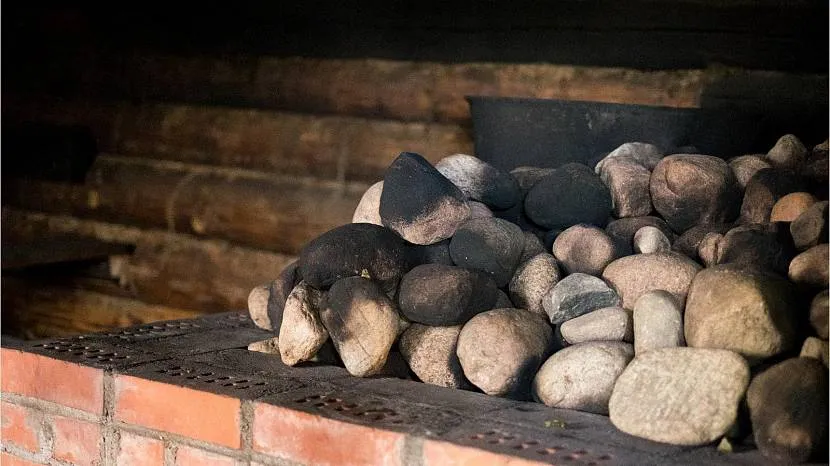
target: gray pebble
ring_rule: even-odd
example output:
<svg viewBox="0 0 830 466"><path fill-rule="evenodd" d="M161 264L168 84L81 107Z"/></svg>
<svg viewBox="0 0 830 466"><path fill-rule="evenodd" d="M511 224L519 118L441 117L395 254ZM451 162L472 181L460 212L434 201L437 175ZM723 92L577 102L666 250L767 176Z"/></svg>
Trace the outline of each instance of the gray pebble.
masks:
<svg viewBox="0 0 830 466"><path fill-rule="evenodd" d="M558 328L564 340L569 344L575 344L590 341L620 341L633 342L633 328L632 313L620 307L607 307L590 312L562 323Z"/></svg>
<svg viewBox="0 0 830 466"><path fill-rule="evenodd" d="M636 301L633 311L634 345L635 353L639 355L652 350L662 348L684 346L683 310L679 305L676 299L672 294L662 290L656 290L644 294Z"/></svg>
<svg viewBox="0 0 830 466"><path fill-rule="evenodd" d="M666 252L671 250L671 243L669 239L663 231L656 227L652 226L644 226L635 233L633 240L634 252L640 254L644 254L658 252Z"/></svg>
<svg viewBox="0 0 830 466"><path fill-rule="evenodd" d="M581 273L574 273L562 279L544 296L542 301L544 309L548 315L551 323L556 325L598 309L619 305L621 301L617 293L601 279L593 276Z"/></svg>

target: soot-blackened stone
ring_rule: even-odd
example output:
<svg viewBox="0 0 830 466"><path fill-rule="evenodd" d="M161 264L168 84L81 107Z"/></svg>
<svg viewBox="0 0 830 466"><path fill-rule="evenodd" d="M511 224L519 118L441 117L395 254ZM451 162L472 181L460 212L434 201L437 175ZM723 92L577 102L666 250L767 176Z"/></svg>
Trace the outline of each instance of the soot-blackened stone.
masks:
<svg viewBox="0 0 830 466"><path fill-rule="evenodd" d="M761 169L748 181L740 210L740 222L745 224L758 223L769 223L773 206L778 200L787 194L803 190L804 180L793 171L773 169Z"/></svg>
<svg viewBox="0 0 830 466"><path fill-rule="evenodd" d="M700 223L724 223L733 221L738 217L741 191L734 174L728 164L723 160L713 156L694 154L678 154L669 156L661 160L652 173L650 184L651 199L655 209L677 233Z"/></svg>
<svg viewBox="0 0 830 466"><path fill-rule="evenodd" d="M484 273L459 267L436 264L426 264L415 267L402 278L400 285L398 299L400 311L408 320L428 325L447 326L462 324L479 313L493 308L499 296L499 290L493 281Z"/></svg>
<svg viewBox="0 0 830 466"><path fill-rule="evenodd" d="M563 229L576 224L585 223L603 227L607 224L612 208L612 202L609 190L589 167L578 163L570 163L561 166L549 175L538 181L528 193L524 203L526 215L535 223L549 229Z"/></svg>
<svg viewBox="0 0 830 466"><path fill-rule="evenodd" d="M285 304L289 295L296 285L298 285L302 278L299 268L299 261L294 261L283 269L277 279L271 282L269 286L269 293L267 309L268 318L274 331L278 332L281 326L283 313Z"/></svg>
<svg viewBox="0 0 830 466"><path fill-rule="evenodd" d="M481 271L490 275L499 287L506 286L519 264L524 246L525 241L523 232L519 227L505 220L494 218L482 218L468 221L461 226L450 241L450 253L454 263L460 266Z"/></svg>
<svg viewBox="0 0 830 466"><path fill-rule="evenodd" d="M335 228L310 241L302 250L299 260L299 268L302 278L310 285L318 289L325 289L341 278L362 275L385 284L395 282L412 267L409 249L401 238L389 229L369 223L352 223Z"/></svg>
<svg viewBox="0 0 830 466"><path fill-rule="evenodd" d="M795 247L788 241L786 227L777 228L763 225L742 225L729 230L720 240L717 245L717 264L724 264L728 263L752 269L768 270L773 271L781 275L786 275L790 261L795 255Z"/></svg>
<svg viewBox="0 0 830 466"><path fill-rule="evenodd" d="M380 200L380 216L383 224L411 243L418 244L430 244L452 237L459 225L469 218L471 212L464 195L458 187L434 168L426 159L415 153L403 152L389 166L384 177L384 185Z"/></svg>
<svg viewBox="0 0 830 466"><path fill-rule="evenodd" d="M392 345L399 334L400 326L400 318L394 305L377 283L361 277L348 277L336 282L325 296L320 307L320 317L349 373L359 377L369 376L379 373L384 367Z"/></svg>
<svg viewBox="0 0 830 466"><path fill-rule="evenodd" d="M449 248L450 240L449 239L428 245L411 245L410 247L413 259L417 265L426 264L435 264L454 265L451 257Z"/></svg>
<svg viewBox="0 0 830 466"><path fill-rule="evenodd" d="M556 169L550 168L544 168L528 166L522 166L514 169L509 173L517 182L523 198L538 181L552 173Z"/></svg>
<svg viewBox="0 0 830 466"><path fill-rule="evenodd" d="M504 172L476 157L464 154L455 154L444 158L436 163L435 168L448 179L454 183L468 198L481 202L495 209L507 209L519 201L520 193L518 184L508 173Z"/></svg>

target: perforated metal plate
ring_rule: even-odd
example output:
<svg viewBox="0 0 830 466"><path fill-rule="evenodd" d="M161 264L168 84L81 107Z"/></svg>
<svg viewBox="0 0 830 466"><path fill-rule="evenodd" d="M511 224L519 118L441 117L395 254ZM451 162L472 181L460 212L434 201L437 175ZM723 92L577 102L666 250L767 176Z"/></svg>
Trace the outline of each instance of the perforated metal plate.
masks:
<svg viewBox="0 0 830 466"><path fill-rule="evenodd" d="M253 322L246 311L235 311L206 315L191 321L209 328L216 328L220 329L233 328L248 328L253 329L258 328Z"/></svg>
<svg viewBox="0 0 830 466"><path fill-rule="evenodd" d="M165 357L154 353L111 345L104 342L80 338L46 340L26 343L24 350L54 358L108 370L116 370L163 359Z"/></svg>
<svg viewBox="0 0 830 466"><path fill-rule="evenodd" d="M184 357L197 354L214 352L227 349L238 348L247 348L248 344L270 337L272 333L259 329L232 327L221 329L208 329L204 331L144 341L135 342L132 347L173 357Z"/></svg>
<svg viewBox="0 0 830 466"><path fill-rule="evenodd" d="M76 337L77 339L94 340L110 340L111 344L120 345L149 340L177 336L204 331L207 328L196 320L175 320L146 324L138 325L110 331L97 333Z"/></svg>
<svg viewBox="0 0 830 466"><path fill-rule="evenodd" d="M210 353L195 355L188 358L190 360L235 370L247 374L255 375L267 378L282 378L286 377L296 379L305 382L323 382L327 381L342 387L348 387L359 383L363 380L350 375L343 367L310 363L304 363L295 367L289 367L282 363L279 355L256 352L245 349L231 349Z"/></svg>
<svg viewBox="0 0 830 466"><path fill-rule="evenodd" d="M424 436L437 436L462 424L462 415L449 409L441 409L408 403L404 401L374 396L365 393L347 390L337 387L318 384L298 390L264 398L261 401L347 422Z"/></svg>
<svg viewBox="0 0 830 466"><path fill-rule="evenodd" d="M199 363L179 360L153 363L121 371L122 374L153 380L242 399L255 399L266 395L280 393L301 388L304 384L292 379L269 379L248 375L242 375L235 371Z"/></svg>

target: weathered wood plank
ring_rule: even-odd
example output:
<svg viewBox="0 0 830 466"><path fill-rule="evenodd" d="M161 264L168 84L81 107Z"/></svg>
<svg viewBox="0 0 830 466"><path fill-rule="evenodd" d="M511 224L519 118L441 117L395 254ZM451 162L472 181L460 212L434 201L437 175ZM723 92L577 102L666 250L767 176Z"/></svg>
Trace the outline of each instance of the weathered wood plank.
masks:
<svg viewBox="0 0 830 466"><path fill-rule="evenodd" d="M133 299L108 295L78 288L47 286L38 283L3 277L2 284L2 310L4 333L20 338L38 338L59 337L94 332L163 320L191 318L203 314L203 312L176 308L171 306L149 304Z"/></svg>
<svg viewBox="0 0 830 466"><path fill-rule="evenodd" d="M274 279L285 265L296 259L294 256L238 246L219 240L199 240L193 236L81 219L75 217L23 211L4 208L2 214L2 233L4 237L31 238L57 234L70 234L108 241L116 240L137 245L135 252L112 270L133 297L147 303L154 303L202 312L222 311L245 308L248 293L254 286Z"/></svg>
<svg viewBox="0 0 830 466"><path fill-rule="evenodd" d="M223 239L264 249L295 254L311 239L335 227L351 221L352 214L367 185L294 179L238 170L224 170L125 158L103 156L96 161L84 185L39 181L8 181L3 185L4 204L24 209L147 227L166 228L170 231Z"/></svg>

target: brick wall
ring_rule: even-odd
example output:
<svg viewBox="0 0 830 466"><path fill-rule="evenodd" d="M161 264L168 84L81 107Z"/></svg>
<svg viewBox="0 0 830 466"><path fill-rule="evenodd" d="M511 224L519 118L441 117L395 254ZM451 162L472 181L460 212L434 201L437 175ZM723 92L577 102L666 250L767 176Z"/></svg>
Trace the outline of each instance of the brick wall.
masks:
<svg viewBox="0 0 830 466"><path fill-rule="evenodd" d="M564 464L606 466L629 464L757 464L761 459L757 450L721 456L714 447L689 448L652 443L617 432L605 416L550 408L538 403L521 402L382 376L364 379L350 377L342 367L313 365L291 368L282 365L279 356L246 351L247 344L271 336L258 328L243 313L222 313L204 317L136 326L117 331L38 341L4 340L0 353L0 422L0 454L4 465L246 465L499 465Z"/></svg>

